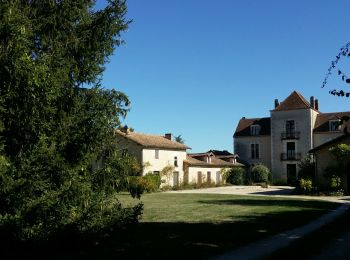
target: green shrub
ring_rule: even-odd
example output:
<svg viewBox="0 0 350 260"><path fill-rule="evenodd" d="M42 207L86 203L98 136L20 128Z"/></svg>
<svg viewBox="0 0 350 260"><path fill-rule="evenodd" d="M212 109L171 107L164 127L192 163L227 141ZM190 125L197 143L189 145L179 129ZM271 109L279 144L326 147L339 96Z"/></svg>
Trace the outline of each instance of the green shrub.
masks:
<svg viewBox="0 0 350 260"><path fill-rule="evenodd" d="M252 176L253 182L258 183L264 183L262 182L268 183L271 174L269 169L265 166L261 164L260 164L253 167L251 172Z"/></svg>
<svg viewBox="0 0 350 260"><path fill-rule="evenodd" d="M161 183L161 178L159 174L148 174L143 177L145 180L145 191L148 192L155 192L159 190Z"/></svg>
<svg viewBox="0 0 350 260"><path fill-rule="evenodd" d="M335 176L335 175L331 177L330 180L330 188L335 191L336 191L340 190L341 184L341 178L339 176Z"/></svg>
<svg viewBox="0 0 350 260"><path fill-rule="evenodd" d="M302 179L304 178L300 179L299 184L299 188L304 194L308 194L312 192L313 187L312 184L312 180L310 179Z"/></svg>
<svg viewBox="0 0 350 260"><path fill-rule="evenodd" d="M325 173L324 175L328 180L329 189L333 191L337 191L340 190L341 186L341 168L338 166L330 166L325 169Z"/></svg>
<svg viewBox="0 0 350 260"><path fill-rule="evenodd" d="M230 169L226 175L226 182L236 185L243 185L245 181L245 170L241 167L235 167L231 169Z"/></svg>
<svg viewBox="0 0 350 260"><path fill-rule="evenodd" d="M161 182L161 178L159 174L148 174L144 176L131 176L129 177L129 181L128 190L134 198L135 197L140 198L141 194L145 192L155 192L159 190Z"/></svg>

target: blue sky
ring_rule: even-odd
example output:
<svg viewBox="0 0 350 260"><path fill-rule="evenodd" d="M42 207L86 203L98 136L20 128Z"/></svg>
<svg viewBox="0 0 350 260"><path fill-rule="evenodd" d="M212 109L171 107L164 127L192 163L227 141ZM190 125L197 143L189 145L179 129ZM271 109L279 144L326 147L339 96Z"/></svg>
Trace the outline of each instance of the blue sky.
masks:
<svg viewBox="0 0 350 260"><path fill-rule="evenodd" d="M122 36L126 43L118 48L106 66L102 82L104 87L117 89L126 93L132 102L132 109L123 123L132 127L138 132L154 134L162 134L170 132L176 135L181 134L188 146L192 147L192 152L202 152L212 149L224 149L233 152L233 134L240 117L265 117L273 107L274 99L284 100L293 90L299 91L307 100L312 95L319 99L321 112L350 111L350 99L331 96L327 92L334 88L350 88L343 84L335 74L324 89L320 87L332 59L335 57L341 46L350 41L349 20L350 1L332 0L295 0L291 1L271 0L175 0L128 0L128 16L132 21L128 30ZM350 71L350 61L345 59L340 63L341 69ZM103 7L104 1L99 0L96 7Z"/></svg>

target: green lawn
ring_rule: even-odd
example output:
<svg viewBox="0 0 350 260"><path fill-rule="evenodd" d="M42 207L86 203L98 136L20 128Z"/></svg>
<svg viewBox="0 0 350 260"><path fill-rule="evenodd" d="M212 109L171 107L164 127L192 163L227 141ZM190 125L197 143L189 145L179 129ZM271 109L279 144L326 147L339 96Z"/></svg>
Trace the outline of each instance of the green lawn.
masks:
<svg viewBox="0 0 350 260"><path fill-rule="evenodd" d="M143 195L141 200L145 205L143 217L139 224L124 230L120 231L96 247L89 250L80 252L80 257L119 258L177 258L181 257L202 258L217 254L263 238L304 224L336 207L333 203L317 201L305 201L271 197L260 197L206 194L183 194L156 193ZM119 195L119 199L126 205L136 203L127 195Z"/></svg>
<svg viewBox="0 0 350 260"><path fill-rule="evenodd" d="M289 246L285 248L279 250L275 252L269 257L267 259L303 259L309 259L322 253L323 250L328 248L330 245L337 244L338 248L338 252L326 252L326 255L322 256L322 259L349 259L350 255L349 242L349 238L347 237L350 232L350 225L349 221L350 217L350 210L347 210L344 215L340 216L330 223L315 231L297 240Z"/></svg>

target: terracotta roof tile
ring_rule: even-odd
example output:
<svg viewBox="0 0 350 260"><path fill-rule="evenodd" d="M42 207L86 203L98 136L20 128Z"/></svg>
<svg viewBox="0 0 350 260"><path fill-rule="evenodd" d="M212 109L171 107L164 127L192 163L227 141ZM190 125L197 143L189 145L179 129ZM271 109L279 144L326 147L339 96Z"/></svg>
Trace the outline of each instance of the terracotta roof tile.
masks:
<svg viewBox="0 0 350 260"><path fill-rule="evenodd" d="M270 117L265 117L267 118L253 118L249 119L243 118L240 120L238 124L235 132L234 137L241 136L250 136L250 126L253 125L258 125L261 127L260 130L260 135L270 135L271 133L271 128L270 124L271 120Z"/></svg>
<svg viewBox="0 0 350 260"><path fill-rule="evenodd" d="M128 139L144 147L149 148L159 148L168 149L183 150L190 149L190 147L175 141L172 141L160 135L152 135L140 133L131 132L125 133L117 129L116 134L118 135Z"/></svg>
<svg viewBox="0 0 350 260"><path fill-rule="evenodd" d="M280 111L287 110L302 109L311 108L310 104L309 103L301 94L296 91L293 91L289 96L274 109L274 111Z"/></svg>
<svg viewBox="0 0 350 260"><path fill-rule="evenodd" d="M329 132L329 121L331 120L335 120L340 119L344 116L350 116L350 111L346 112L338 112L326 113L322 113L318 114L316 120L313 132ZM342 130L346 125L350 130L350 121L346 122L345 122L341 128Z"/></svg>
<svg viewBox="0 0 350 260"><path fill-rule="evenodd" d="M199 154L187 154L187 157L185 161L183 161L191 166L195 166L212 167L228 167L243 166L245 165L236 162L235 164L225 161L215 157L216 156L211 156L211 162L209 163L202 161L193 157L197 156L199 156L198 157L206 154L207 153L203 153Z"/></svg>

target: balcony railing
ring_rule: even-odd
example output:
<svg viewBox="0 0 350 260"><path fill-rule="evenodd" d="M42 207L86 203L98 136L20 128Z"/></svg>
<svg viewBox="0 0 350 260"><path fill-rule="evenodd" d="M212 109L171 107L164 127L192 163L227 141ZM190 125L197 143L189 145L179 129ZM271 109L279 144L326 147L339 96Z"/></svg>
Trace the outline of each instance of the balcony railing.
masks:
<svg viewBox="0 0 350 260"><path fill-rule="evenodd" d="M285 161L286 160L301 160L301 153L289 152L285 153L281 153L281 160Z"/></svg>
<svg viewBox="0 0 350 260"><path fill-rule="evenodd" d="M299 139L300 135L300 132L297 132L294 131L290 132L282 132L281 134L281 138L282 140L289 139Z"/></svg>

